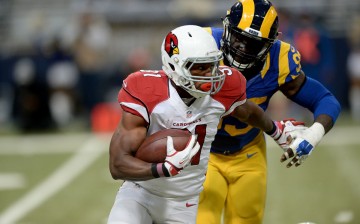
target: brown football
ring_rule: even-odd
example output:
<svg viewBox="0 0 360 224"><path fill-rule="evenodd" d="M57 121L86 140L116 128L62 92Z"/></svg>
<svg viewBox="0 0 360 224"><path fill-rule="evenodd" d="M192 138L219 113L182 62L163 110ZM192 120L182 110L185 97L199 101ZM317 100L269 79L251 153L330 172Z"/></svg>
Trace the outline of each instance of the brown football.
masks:
<svg viewBox="0 0 360 224"><path fill-rule="evenodd" d="M160 131L155 133L154 133L146 138L137 151L135 157L147 162L154 163L159 163L164 162L167 154L167 136L171 136L173 139L173 144L176 151L181 151L187 146L190 139L191 134L188 130L178 129L164 129Z"/></svg>

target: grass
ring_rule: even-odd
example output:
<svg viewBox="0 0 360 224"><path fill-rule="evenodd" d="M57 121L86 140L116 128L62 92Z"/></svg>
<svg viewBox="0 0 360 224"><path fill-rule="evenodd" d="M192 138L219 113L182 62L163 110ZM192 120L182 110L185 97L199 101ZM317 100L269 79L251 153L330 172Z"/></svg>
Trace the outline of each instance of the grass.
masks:
<svg viewBox="0 0 360 224"><path fill-rule="evenodd" d="M14 206L27 195L59 170L69 161L78 155L83 160L77 160L79 166L93 155L95 159L78 175L68 183L36 205L36 200L41 198L41 194L29 203L19 203L11 216L13 223L22 224L61 224L65 223L80 224L97 224L106 223L107 217L113 204L116 192L120 185L120 182L112 180L108 170L108 152L109 136L100 138L88 133L61 133L48 135L29 135L9 134L0 136L0 174L17 174L23 176L24 184L21 188L0 189L0 224L9 224L2 221L8 210ZM360 164L358 160L360 156L360 127L346 121L340 121L338 126L326 136L308 160L301 167L287 169L284 164L280 163L281 150L269 140L268 159L269 172L268 195L264 224L295 224L303 222L313 222L317 224L353 224L360 223L360 178L358 174L360 170ZM94 148L83 154L77 154L89 141L93 141L97 137L96 144L87 144ZM53 181L51 186L55 187L67 181L65 175ZM72 170L68 170L66 174L71 175L78 168L75 164ZM32 207L29 211L23 212L24 206ZM0 175L0 187L3 180ZM43 190L45 195L47 190Z"/></svg>

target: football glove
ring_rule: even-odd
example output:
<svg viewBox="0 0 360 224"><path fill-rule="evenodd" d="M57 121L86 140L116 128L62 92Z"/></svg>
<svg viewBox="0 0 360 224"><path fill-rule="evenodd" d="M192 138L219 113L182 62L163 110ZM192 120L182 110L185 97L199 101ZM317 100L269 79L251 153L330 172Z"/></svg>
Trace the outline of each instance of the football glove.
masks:
<svg viewBox="0 0 360 224"><path fill-rule="evenodd" d="M314 148L321 140L325 133L325 130L322 124L315 122L311 127L301 130L293 130L290 134L292 140L288 148L281 157L280 161L283 162L293 157L293 158L287 165L287 169L295 164L296 167L302 164L312 152Z"/></svg>
<svg viewBox="0 0 360 224"><path fill-rule="evenodd" d="M279 121L274 121L274 123L276 127L276 129L274 133L270 135L283 150L285 151L290 148L289 147L289 143L290 143L292 139L290 135L289 135L292 131L297 130L303 130L307 128L303 125L306 123L299 121L298 121L293 118L288 118L290 119L286 119Z"/></svg>
<svg viewBox="0 0 360 224"><path fill-rule="evenodd" d="M164 172L165 177L166 176L174 176L180 173L184 168L190 164L191 160L195 154L199 151L200 147L199 143L197 141L197 135L192 135L190 139L189 143L185 149L181 151L176 151L173 145L173 141L172 137L168 136L167 139L167 157L166 155L165 161L163 165L167 172L168 173Z"/></svg>

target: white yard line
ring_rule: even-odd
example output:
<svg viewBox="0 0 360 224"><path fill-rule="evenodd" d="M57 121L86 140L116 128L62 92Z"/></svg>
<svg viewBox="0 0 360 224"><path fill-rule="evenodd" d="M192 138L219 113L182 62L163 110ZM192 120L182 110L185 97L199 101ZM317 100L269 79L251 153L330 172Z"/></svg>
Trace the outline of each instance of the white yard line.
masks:
<svg viewBox="0 0 360 224"><path fill-rule="evenodd" d="M6 173L0 172L0 190L14 189L23 188L25 185L25 179L23 175L19 173Z"/></svg>
<svg viewBox="0 0 360 224"><path fill-rule="evenodd" d="M103 150L104 144L96 136L92 136L92 139L85 142L82 146L75 154L50 176L20 199L8 207L0 216L0 224L10 224L15 223L47 200L62 189L83 172L98 158L107 150Z"/></svg>
<svg viewBox="0 0 360 224"><path fill-rule="evenodd" d="M4 136L0 136L0 155L13 155L50 154L61 154L66 153L73 152L79 148L73 146L75 145L80 145L88 139L91 135L88 133L70 133L62 135L58 134L50 134L28 135Z"/></svg>

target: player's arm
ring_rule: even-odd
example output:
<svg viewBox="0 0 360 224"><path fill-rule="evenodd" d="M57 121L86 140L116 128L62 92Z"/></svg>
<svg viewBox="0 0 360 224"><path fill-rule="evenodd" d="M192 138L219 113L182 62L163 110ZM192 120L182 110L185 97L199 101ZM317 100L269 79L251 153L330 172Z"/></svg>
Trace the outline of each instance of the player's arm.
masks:
<svg viewBox="0 0 360 224"><path fill-rule="evenodd" d="M244 76L237 70L232 68L224 67L223 66L222 70L227 72L228 76L227 81L228 86L225 87L228 93L233 87L234 92L237 92L239 97L236 102L230 109L231 115L235 117L241 121L246 123L254 127L259 128L265 132L273 138L279 146L283 148L287 146L287 140L286 133L283 132L284 128L288 126L294 127L303 123L294 120L284 121L272 121L265 113L261 107L250 101L246 100L246 80ZM234 108L233 111L231 108Z"/></svg>
<svg viewBox="0 0 360 224"><path fill-rule="evenodd" d="M274 133L278 128L275 124L265 113L259 106L252 102L246 99L245 103L242 104L236 107L231 115L237 118L241 121L249 124L252 126L259 128L270 135Z"/></svg>
<svg viewBox="0 0 360 224"><path fill-rule="evenodd" d="M141 117L125 111L123 111L122 119L112 137L110 144L110 157L109 166L111 174L114 179L133 180L145 180L162 177L167 177L174 176L180 173L185 167L189 165L193 156L199 151L200 147L196 135L192 135L186 148L181 151L176 151L173 144L173 140L169 135L167 138L167 155L163 163L147 163L133 156L144 140L147 132L147 122Z"/></svg>
<svg viewBox="0 0 360 224"><path fill-rule="evenodd" d="M280 89L288 98L300 105L310 110L314 115L314 123L308 128L302 131L293 132L292 136L295 140L291 143L290 147L281 158L281 163L292 157L294 157L290 163L288 163L287 167L291 167L294 163L297 166L303 162L321 140L324 135L332 128L340 112L341 108L339 103L335 97L319 82L306 76L301 70L301 74L295 79L281 86Z"/></svg>
<svg viewBox="0 0 360 224"><path fill-rule="evenodd" d="M340 112L340 105L336 98L320 83L308 77L307 78L301 70L301 74L295 79L281 86L280 89L284 95L293 101L302 106L310 110L314 115L314 122L318 122L324 127L325 133L331 130Z"/></svg>
<svg viewBox="0 0 360 224"><path fill-rule="evenodd" d="M147 128L147 123L142 117L134 115L126 111L122 111L122 118L119 123L112 137L109 150L110 152L109 165L110 173L114 179L141 180L145 180L154 178L151 172L151 164L138 159L133 156L141 144L144 140L146 136Z"/></svg>
<svg viewBox="0 0 360 224"><path fill-rule="evenodd" d="M291 131L296 130L301 130L305 128L303 122L297 121L294 119L288 119L279 121L275 121L271 120L263 110L259 106L254 103L250 101L246 101L245 103L237 107L232 114L232 115L240 120L253 126L259 128L275 140L275 141L282 149L287 150L289 147L288 140L288 136L287 132L291 130Z"/></svg>

